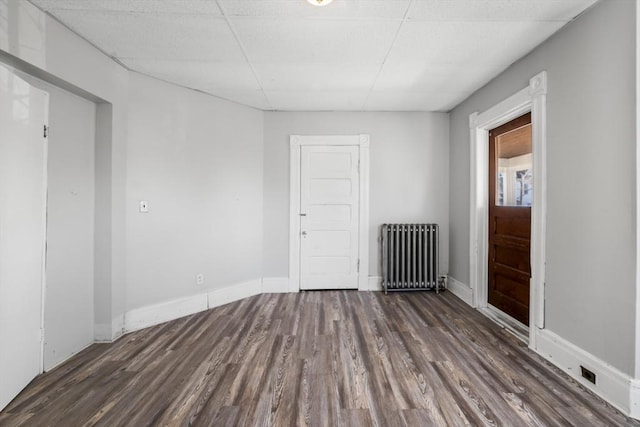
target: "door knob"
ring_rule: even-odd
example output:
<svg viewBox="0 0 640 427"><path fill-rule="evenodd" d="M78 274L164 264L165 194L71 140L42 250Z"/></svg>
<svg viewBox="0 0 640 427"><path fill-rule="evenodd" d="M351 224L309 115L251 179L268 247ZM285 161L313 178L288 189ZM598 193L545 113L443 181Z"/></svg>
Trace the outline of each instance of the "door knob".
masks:
<svg viewBox="0 0 640 427"><path fill-rule="evenodd" d="M301 234L304 238L305 237L307 236L307 232L306 231L302 231Z"/></svg>

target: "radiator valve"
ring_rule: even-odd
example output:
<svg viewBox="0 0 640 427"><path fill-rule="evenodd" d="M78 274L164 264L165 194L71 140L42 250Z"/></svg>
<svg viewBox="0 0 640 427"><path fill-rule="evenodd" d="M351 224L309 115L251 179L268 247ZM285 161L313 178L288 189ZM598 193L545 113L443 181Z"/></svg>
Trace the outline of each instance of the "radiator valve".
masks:
<svg viewBox="0 0 640 427"><path fill-rule="evenodd" d="M440 275L438 279L438 288L443 289L447 289L447 280L448 276L446 275Z"/></svg>

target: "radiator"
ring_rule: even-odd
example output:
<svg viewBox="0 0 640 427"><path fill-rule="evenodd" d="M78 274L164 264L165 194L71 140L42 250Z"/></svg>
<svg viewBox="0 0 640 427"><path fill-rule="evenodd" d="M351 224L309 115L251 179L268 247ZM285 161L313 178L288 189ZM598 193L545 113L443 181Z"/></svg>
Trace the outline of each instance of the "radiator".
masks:
<svg viewBox="0 0 640 427"><path fill-rule="evenodd" d="M437 224L383 224L381 230L382 256L382 282L385 293L389 291L433 290L437 292L441 289L438 272L439 233Z"/></svg>

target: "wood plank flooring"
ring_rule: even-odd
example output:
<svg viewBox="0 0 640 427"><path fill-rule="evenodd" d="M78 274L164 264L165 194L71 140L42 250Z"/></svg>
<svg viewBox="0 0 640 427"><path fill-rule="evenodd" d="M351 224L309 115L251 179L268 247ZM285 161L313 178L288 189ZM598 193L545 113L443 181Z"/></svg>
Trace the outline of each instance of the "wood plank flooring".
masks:
<svg viewBox="0 0 640 427"><path fill-rule="evenodd" d="M0 426L155 426L159 425L260 426L463 426L474 425L505 426L640 426L637 422L627 418L526 348L522 343L449 293L416 293L389 294L351 291L322 291L293 294L264 294L130 334L111 344L95 344L57 368L35 379L0 415Z"/></svg>

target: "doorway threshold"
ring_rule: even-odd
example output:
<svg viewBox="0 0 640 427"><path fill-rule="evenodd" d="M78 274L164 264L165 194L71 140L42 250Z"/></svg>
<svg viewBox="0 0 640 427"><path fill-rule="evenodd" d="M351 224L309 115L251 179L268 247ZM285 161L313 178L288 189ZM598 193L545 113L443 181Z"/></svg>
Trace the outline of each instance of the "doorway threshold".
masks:
<svg viewBox="0 0 640 427"><path fill-rule="evenodd" d="M497 324L502 327L524 343L528 345L529 341L529 327L489 304L486 307L478 308L478 311Z"/></svg>

